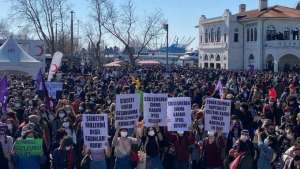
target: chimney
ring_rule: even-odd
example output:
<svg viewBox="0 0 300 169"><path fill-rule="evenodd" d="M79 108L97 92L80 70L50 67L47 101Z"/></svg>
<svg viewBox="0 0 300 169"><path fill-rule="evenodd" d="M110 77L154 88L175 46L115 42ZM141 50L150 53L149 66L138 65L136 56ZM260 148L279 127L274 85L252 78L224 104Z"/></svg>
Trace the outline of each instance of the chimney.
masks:
<svg viewBox="0 0 300 169"><path fill-rule="evenodd" d="M239 13L246 12L246 4L240 4L239 7Z"/></svg>
<svg viewBox="0 0 300 169"><path fill-rule="evenodd" d="M259 9L260 11L264 10L268 8L268 0L259 0Z"/></svg>

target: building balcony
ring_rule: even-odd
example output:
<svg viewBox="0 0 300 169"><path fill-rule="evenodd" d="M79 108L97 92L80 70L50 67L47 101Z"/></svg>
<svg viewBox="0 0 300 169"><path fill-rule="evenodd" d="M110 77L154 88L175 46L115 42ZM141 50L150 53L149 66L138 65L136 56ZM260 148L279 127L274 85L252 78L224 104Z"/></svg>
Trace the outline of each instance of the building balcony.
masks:
<svg viewBox="0 0 300 169"><path fill-rule="evenodd" d="M227 48L228 45L227 42L211 42L207 43L200 43L200 49L210 49L223 48Z"/></svg>
<svg viewBox="0 0 300 169"><path fill-rule="evenodd" d="M299 48L300 46L300 41L298 40L276 40L272 41L267 41L264 43L264 47L269 48L284 48L288 47L293 48Z"/></svg>

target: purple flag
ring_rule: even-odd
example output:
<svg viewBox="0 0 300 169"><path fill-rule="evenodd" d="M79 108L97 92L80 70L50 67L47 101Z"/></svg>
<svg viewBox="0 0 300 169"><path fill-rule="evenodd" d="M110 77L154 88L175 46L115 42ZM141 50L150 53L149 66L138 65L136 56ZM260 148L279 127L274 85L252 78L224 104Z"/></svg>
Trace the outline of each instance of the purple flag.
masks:
<svg viewBox="0 0 300 169"><path fill-rule="evenodd" d="M218 80L218 82L216 86L215 91L218 91L219 92L219 96L222 98L224 93L223 90L223 86L221 80Z"/></svg>
<svg viewBox="0 0 300 169"><path fill-rule="evenodd" d="M8 83L6 75L0 82L0 102L2 105L2 111L5 112L7 111L7 107L8 91Z"/></svg>
<svg viewBox="0 0 300 169"><path fill-rule="evenodd" d="M43 78L42 70L40 69L37 75L36 80L36 86L37 90L41 90L44 94L44 102L46 106L47 109L49 110L51 106L50 107L51 102L50 104L50 99L48 91L46 86L44 76Z"/></svg>

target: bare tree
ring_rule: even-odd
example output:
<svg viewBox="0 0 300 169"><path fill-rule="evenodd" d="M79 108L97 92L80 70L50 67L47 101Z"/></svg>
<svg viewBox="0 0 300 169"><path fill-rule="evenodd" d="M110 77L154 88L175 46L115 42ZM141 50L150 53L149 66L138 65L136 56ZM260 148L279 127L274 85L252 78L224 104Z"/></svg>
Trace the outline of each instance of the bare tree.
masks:
<svg viewBox="0 0 300 169"><path fill-rule="evenodd" d="M103 62L104 55L104 51L102 49L104 48L103 33L103 25L102 27L104 20L104 6L107 1L108 0L89 0L90 4L90 6L92 9L91 17L95 23L94 25L90 24L88 26L86 30L87 30L87 37L91 46L91 48L93 52L94 57L97 61L98 66L102 66Z"/></svg>
<svg viewBox="0 0 300 169"><path fill-rule="evenodd" d="M10 33L9 27L7 23L7 20L2 19L1 21L0 19L0 38L4 39L8 37Z"/></svg>
<svg viewBox="0 0 300 169"><path fill-rule="evenodd" d="M138 20L135 14L135 8L133 0L127 0L125 5L121 6L122 7L117 8L113 2L107 0L105 3L105 14L104 19L102 23L103 28L117 39L124 45L125 49L124 51L128 56L131 64L135 66L135 60L139 57L141 52L147 48L149 44L155 37L159 35L162 29L160 24L162 20L162 14L160 11L156 11L148 16L145 17L144 20Z"/></svg>
<svg viewBox="0 0 300 169"><path fill-rule="evenodd" d="M63 18L65 18L65 13L63 12L67 10L66 0L12 0L13 4L13 8L17 15L23 20L25 19L26 22L32 25L38 37L45 42L49 50L49 52L53 54L56 50L56 41L57 37L56 30L56 24L60 24L62 28L64 24Z"/></svg>

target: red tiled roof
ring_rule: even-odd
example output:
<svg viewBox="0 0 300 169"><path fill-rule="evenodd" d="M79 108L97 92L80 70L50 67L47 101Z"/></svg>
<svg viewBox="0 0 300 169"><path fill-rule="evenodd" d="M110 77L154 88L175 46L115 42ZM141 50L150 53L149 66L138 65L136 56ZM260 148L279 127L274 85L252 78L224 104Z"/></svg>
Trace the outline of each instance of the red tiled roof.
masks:
<svg viewBox="0 0 300 169"><path fill-rule="evenodd" d="M270 7L267 9L261 11L257 9L258 10L254 10L238 13L237 15L240 20L258 18L300 18L300 10L298 10L296 9L277 5L277 6Z"/></svg>

